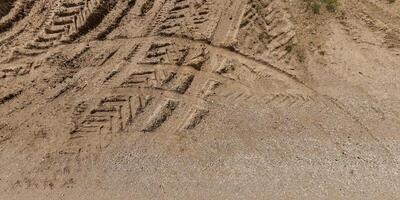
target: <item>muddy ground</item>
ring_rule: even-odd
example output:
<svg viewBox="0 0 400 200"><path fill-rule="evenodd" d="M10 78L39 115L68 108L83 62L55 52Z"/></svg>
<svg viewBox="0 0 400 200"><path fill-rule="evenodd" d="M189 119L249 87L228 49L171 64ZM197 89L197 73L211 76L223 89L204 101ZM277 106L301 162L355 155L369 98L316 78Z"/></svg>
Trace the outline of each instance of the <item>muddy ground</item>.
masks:
<svg viewBox="0 0 400 200"><path fill-rule="evenodd" d="M333 11L322 4L318 13L303 0L9 0L0 3L0 199L396 199L400 194L400 36L400 2L380 0L341 0Z"/></svg>

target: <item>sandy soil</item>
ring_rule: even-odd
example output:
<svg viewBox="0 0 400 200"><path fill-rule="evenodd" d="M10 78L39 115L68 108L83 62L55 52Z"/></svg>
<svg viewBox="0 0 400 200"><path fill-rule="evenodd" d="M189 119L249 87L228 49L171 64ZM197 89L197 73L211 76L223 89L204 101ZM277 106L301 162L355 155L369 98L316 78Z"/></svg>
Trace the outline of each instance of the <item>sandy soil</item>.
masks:
<svg viewBox="0 0 400 200"><path fill-rule="evenodd" d="M329 12L323 6L320 14L313 14L302 0L13 0L0 3L0 199L361 199L396 199L400 194L400 118L400 3L381 0L341 0L336 12Z"/></svg>

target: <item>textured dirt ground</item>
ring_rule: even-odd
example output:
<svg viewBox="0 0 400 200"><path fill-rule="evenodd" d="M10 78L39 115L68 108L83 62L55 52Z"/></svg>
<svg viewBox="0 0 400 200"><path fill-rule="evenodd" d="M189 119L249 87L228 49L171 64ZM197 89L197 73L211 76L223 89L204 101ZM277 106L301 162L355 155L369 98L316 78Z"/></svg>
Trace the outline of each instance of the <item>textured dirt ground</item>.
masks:
<svg viewBox="0 0 400 200"><path fill-rule="evenodd" d="M400 41L400 3L381 0L342 0L336 12L328 12L323 6L320 14L313 14L302 0L9 0L0 3L0 199L396 199L400 194Z"/></svg>

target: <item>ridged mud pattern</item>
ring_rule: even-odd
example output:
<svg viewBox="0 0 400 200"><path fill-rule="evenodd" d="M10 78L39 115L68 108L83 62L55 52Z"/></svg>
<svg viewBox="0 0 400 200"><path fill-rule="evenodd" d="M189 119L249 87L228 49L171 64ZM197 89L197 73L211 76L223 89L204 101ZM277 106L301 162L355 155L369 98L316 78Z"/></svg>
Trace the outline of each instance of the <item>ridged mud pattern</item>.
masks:
<svg viewBox="0 0 400 200"><path fill-rule="evenodd" d="M16 0L10 2L10 1L3 3L0 15L0 33L6 32L7 31L11 28L12 28L14 24L23 18L28 15L28 14L32 8L34 6L35 2L34 0Z"/></svg>
<svg viewBox="0 0 400 200"><path fill-rule="evenodd" d="M140 15L143 16L144 16L153 8L155 1L156 0L146 0L146 1L142 6L140 11Z"/></svg>
<svg viewBox="0 0 400 200"><path fill-rule="evenodd" d="M213 30L217 24L217 16L219 11L215 9L216 2L209 0L200 1L182 0L175 0L171 1L167 1L157 18L155 22L155 34L167 35L169 36L174 35L186 37L190 38L201 39L206 40L211 38Z"/></svg>
<svg viewBox="0 0 400 200"><path fill-rule="evenodd" d="M144 128L142 130L146 132L150 132L155 130L156 128L160 127L162 123L164 123L167 119L167 118L171 116L173 111L175 110L178 104L179 103L173 100L168 99L164 102L162 102L160 106L155 109L154 113L145 124Z"/></svg>
<svg viewBox="0 0 400 200"><path fill-rule="evenodd" d="M186 130L193 129L200 123L207 114L208 112L209 111L204 109L198 108L194 108L193 111L191 111L188 117L186 122L183 124L182 128Z"/></svg>
<svg viewBox="0 0 400 200"><path fill-rule="evenodd" d="M104 88L111 88L105 92L100 92L102 98L96 98L84 103L86 111L76 112L74 122L76 127L72 133L72 138L81 137L75 135L101 134L105 131L112 133L131 131L149 132L168 131L186 131L194 129L207 119L207 115L212 114L212 106L236 103L247 103L254 102L265 103L269 106L279 108L289 103L294 107L299 108L308 101L301 93L297 94L285 93L278 96L267 90L260 92L254 91L258 82L264 80L274 81L274 70L270 71L263 68L261 64L256 64L244 55L241 59L232 59L226 55L216 53L224 48L215 47L205 43L186 42L187 39L171 38L167 37L136 45L123 56L124 60L133 60L137 64L130 64L122 69L114 69L107 73L102 81L108 85ZM300 89L301 85L286 77L286 81L290 82ZM103 60L110 57L100 54ZM97 62L99 67L105 62ZM81 103L76 109L81 110ZM171 125L176 127L171 130Z"/></svg>
<svg viewBox="0 0 400 200"><path fill-rule="evenodd" d="M251 0L247 2L237 2L231 5L209 0L184 0L162 1L149 0L137 1L71 0L60 0L52 4L47 19L34 39L25 45L16 49L8 64L3 67L1 78L5 80L12 80L23 76L30 77L32 73L35 58L49 60L61 67L55 75L54 79L61 82L48 92L49 96L46 101L57 101L66 97L77 87L83 88L90 87L91 83L80 84L79 78L74 76L83 68L99 69L104 74L94 94L88 96L87 100L78 102L72 118L75 126L70 137L74 138L89 134L98 134L103 132L114 133L130 131L148 132L167 131L185 131L192 130L207 120L207 116L213 112L213 107L228 104L259 102L274 107L281 107L287 104L296 105L308 101L306 97L312 93L291 75L255 58L269 55L277 60L283 57L282 50L293 41L294 33L286 15L278 9L276 2ZM114 40L106 37L111 33L120 31L122 23L129 23L128 19L146 20L152 22L136 28L143 30L143 35L131 38L113 33ZM224 33L222 18L228 18L218 6L228 7L243 15L229 21L229 26L238 28ZM267 34L268 40L257 41L264 46L255 48L248 42L256 38L260 39L260 33ZM223 41L215 38L224 38L223 34L237 43L227 47ZM24 58L34 58L23 65L11 65L15 61ZM69 54L68 50L64 52L55 49L67 44L66 48L73 49L70 56L59 56ZM295 91L278 93L281 88L291 88ZM265 50L260 54L252 54L256 48ZM273 84L267 88L261 85L266 81ZM72 53L78 49L84 49L83 53ZM83 45L82 41L89 41L88 46ZM135 44L124 51L131 42ZM62 72L69 72L64 76L59 74ZM87 35L81 42L79 39ZM97 43L93 39L102 40Z"/></svg>
<svg viewBox="0 0 400 200"><path fill-rule="evenodd" d="M111 10L113 9L116 4L116 1L115 1L97 0L99 1L95 1L91 4L87 2L87 7L85 11L85 9L80 13L84 13L88 12L91 14L87 15L88 16L83 15L84 20L81 20L84 22L75 22L78 24L83 24L78 27L76 32L70 34L71 39L73 40L83 35L87 34L90 30L94 29L97 25L99 25L102 20L107 14Z"/></svg>
<svg viewBox="0 0 400 200"><path fill-rule="evenodd" d="M121 2L119 2L115 5L118 13L116 17L112 20L111 24L108 25L106 29L101 31L96 37L97 39L102 40L106 39L107 35L109 34L115 29L119 26L122 20L136 4L136 1L138 0L126 0L128 1L124 1L119 4ZM121 8L118 7L123 7Z"/></svg>
<svg viewBox="0 0 400 200"><path fill-rule="evenodd" d="M279 8L279 1L261 0L250 0L244 10L237 36L237 47L239 51L257 57L277 57L279 60L289 52L290 45L293 45L295 33L294 27L289 20L288 14Z"/></svg>
<svg viewBox="0 0 400 200"><path fill-rule="evenodd" d="M9 13L12 8L14 3L16 2L14 1L2 1L4 2L0 2L0 19Z"/></svg>
<svg viewBox="0 0 400 200"><path fill-rule="evenodd" d="M73 1L57 2L53 9L43 30L41 30L34 40L23 47L16 50L14 53L18 55L31 56L35 56L46 52L46 50L56 45L63 43L69 43L88 33L91 30L95 28L115 5L117 1L89 0L83 0L79 1Z"/></svg>
<svg viewBox="0 0 400 200"><path fill-rule="evenodd" d="M4 79L8 78L15 77L23 76L29 74L34 67L33 68L33 63L24 63L22 64L15 64L11 66L4 66L1 68L0 69L0 79Z"/></svg>
<svg viewBox="0 0 400 200"><path fill-rule="evenodd" d="M130 96L126 95L115 95L102 99L98 105L93 107L86 117L80 104L76 109L83 111L75 112L78 119L83 119L76 121L76 128L73 133L88 133L92 131L98 131L107 125L109 132L119 132L134 129L139 131L150 132L154 131L160 127L172 114L177 115L184 115L184 113L172 113L176 109L181 108L185 112L189 112L186 108L190 103L190 101L184 100L171 100L168 96L178 96L186 93L194 79L194 75L189 73L181 73L173 71L161 70L152 70L148 71L140 71L130 74L121 84L119 89L115 89L115 93L127 93L129 90L131 94L138 93L139 88L146 88L147 91L145 95ZM198 124L195 123L190 126L193 128ZM119 128L115 129L116 125ZM89 108L87 105L85 109Z"/></svg>

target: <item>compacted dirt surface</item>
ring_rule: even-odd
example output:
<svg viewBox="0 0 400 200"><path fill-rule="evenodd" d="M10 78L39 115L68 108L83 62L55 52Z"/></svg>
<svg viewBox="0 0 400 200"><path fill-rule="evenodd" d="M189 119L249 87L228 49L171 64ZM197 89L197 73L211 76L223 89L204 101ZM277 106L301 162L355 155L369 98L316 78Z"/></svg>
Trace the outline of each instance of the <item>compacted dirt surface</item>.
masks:
<svg viewBox="0 0 400 200"><path fill-rule="evenodd" d="M4 0L0 5L0 199L271 199L397 199L400 194L400 2L381 0L340 0L335 10L326 9L323 2L319 12L305 0Z"/></svg>

